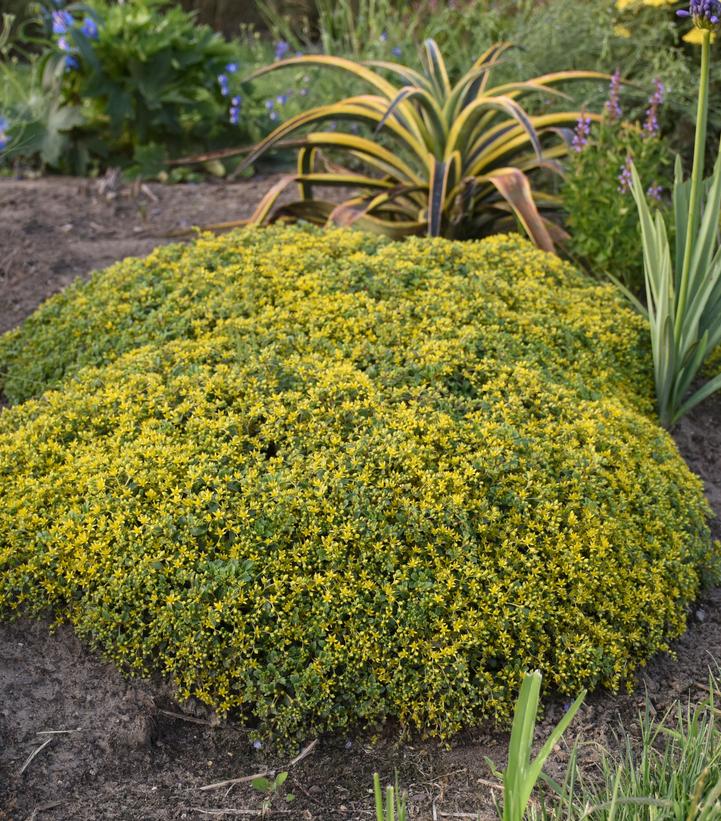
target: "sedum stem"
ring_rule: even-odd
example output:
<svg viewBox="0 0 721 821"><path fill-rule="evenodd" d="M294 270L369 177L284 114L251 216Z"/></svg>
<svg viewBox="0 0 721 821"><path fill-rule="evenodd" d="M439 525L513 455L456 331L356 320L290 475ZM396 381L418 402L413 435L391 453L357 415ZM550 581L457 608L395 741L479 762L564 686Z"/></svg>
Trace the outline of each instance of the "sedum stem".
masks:
<svg viewBox="0 0 721 821"><path fill-rule="evenodd" d="M689 209L683 263L674 329L677 342L684 324L684 316L689 288L689 278L691 262L696 238L702 195L702 185L704 170L704 159L707 124L710 57L710 45L711 31L703 29L701 68L698 101Z"/></svg>

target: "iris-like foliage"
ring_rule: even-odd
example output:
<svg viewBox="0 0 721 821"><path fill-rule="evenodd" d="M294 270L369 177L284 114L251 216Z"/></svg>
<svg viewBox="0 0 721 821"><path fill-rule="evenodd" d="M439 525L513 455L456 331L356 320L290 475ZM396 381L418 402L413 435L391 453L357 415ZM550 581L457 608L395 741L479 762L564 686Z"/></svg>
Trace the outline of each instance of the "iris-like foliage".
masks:
<svg viewBox="0 0 721 821"><path fill-rule="evenodd" d="M672 256L664 220L660 213L652 218L638 173L633 169L632 190L640 216L644 261L644 268L653 353L658 411L662 425L670 427L702 400L721 388L721 373L688 396L693 383L709 355L721 341L721 246L718 240L718 229L721 212L721 156L717 159L711 180L703 182L704 150L707 124L710 53L710 30L697 7L710 4L691 3L695 24L702 30L702 62L692 179L683 181L681 160L677 157L673 199L676 234L675 260Z"/></svg>
<svg viewBox="0 0 721 821"><path fill-rule="evenodd" d="M298 152L297 173L285 176L263 199L251 220L257 223L281 217L301 218L319 224L352 225L394 237L416 234L459 237L486 235L519 222L538 247L552 251L554 227L541 212L558 204L552 196L534 193L528 175L543 167L558 170L557 160L568 152L568 141L558 138L558 128L574 125L581 115L577 110L531 116L519 101L529 93L566 97L554 87L557 83L573 79L601 78L607 75L588 71L557 72L526 81L491 86L491 73L511 44L499 43L487 50L455 85L451 83L443 57L433 39L425 41L423 73L397 63L381 61L358 62L325 55L302 56L274 63L255 72L254 77L288 66L315 65L341 70L369 85L373 91L309 110L288 120L255 147L246 160L246 166L299 129L330 121L371 126L373 137L330 131L311 131ZM314 185L350 187L357 192L340 204L314 198ZM281 191L295 182L299 185L300 201L282 208L274 208ZM343 152L348 164L340 165L330 161L324 152ZM549 136L556 136L553 146L546 143ZM384 78L390 74L399 84Z"/></svg>
<svg viewBox="0 0 721 821"><path fill-rule="evenodd" d="M532 753L542 677L539 670L524 674L515 708L511 736L509 744L507 769L502 773L496 773L502 778L504 787L503 812L503 821L524 821L533 789L541 776L544 764L554 747L559 741L575 716L587 693L582 691L555 727L534 759ZM492 766L493 762L489 759L485 759Z"/></svg>
<svg viewBox="0 0 721 821"><path fill-rule="evenodd" d="M377 821L407 821L407 796L399 790L397 779L395 787L389 785L386 787L385 796L385 801L378 773L374 773L373 781L376 816Z"/></svg>

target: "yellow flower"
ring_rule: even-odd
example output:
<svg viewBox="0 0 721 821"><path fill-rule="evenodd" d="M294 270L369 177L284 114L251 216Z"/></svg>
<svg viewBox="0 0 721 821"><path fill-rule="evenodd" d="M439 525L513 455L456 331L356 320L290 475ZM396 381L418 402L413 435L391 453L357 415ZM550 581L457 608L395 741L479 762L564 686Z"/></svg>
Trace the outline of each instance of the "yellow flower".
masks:
<svg viewBox="0 0 721 821"><path fill-rule="evenodd" d="M624 11L629 8L640 5L654 7L660 7L674 4L677 0L616 0L616 8L620 11Z"/></svg>
<svg viewBox="0 0 721 821"><path fill-rule="evenodd" d="M703 30L694 26L690 31L685 34L682 38L684 42L696 45L701 45L703 40ZM714 42L716 38L716 34L712 31L711 36L711 42Z"/></svg>

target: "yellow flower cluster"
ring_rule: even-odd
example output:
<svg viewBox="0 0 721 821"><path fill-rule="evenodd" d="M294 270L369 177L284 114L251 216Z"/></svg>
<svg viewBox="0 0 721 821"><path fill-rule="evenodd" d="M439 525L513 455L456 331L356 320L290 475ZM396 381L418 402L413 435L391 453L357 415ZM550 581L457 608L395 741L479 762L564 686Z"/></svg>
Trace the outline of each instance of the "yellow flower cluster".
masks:
<svg viewBox="0 0 721 821"><path fill-rule="evenodd" d="M669 436L654 423L646 327L614 294L516 236L500 236L472 244L420 239L395 244L354 232L275 228L202 237L191 246L160 249L143 260L128 260L50 300L22 328L0 339L0 367L15 405L0 414L0 611L37 613L49 607L124 670L167 673L182 693L257 722L263 731L288 737L395 719L442 737L485 716L507 720L522 671L536 667L565 694L596 684L615 687L685 628L685 607L697 593L703 572L716 566L700 482L686 468Z"/></svg>

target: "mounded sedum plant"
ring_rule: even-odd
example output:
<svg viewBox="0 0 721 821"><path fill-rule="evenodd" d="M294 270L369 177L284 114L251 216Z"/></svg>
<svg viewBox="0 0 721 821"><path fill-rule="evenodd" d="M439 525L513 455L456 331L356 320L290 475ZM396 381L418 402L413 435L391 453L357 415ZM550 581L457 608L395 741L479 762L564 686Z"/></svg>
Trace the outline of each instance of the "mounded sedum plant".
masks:
<svg viewBox="0 0 721 821"><path fill-rule="evenodd" d="M507 721L524 670L539 668L550 685L575 696L583 686L617 686L685 628L686 608L716 563L700 481L687 470L668 434L654 422L650 353L644 322L609 287L596 284L518 236L497 236L476 244L424 239L395 243L357 231L276 228L249 230L158 250L145 259L127 260L49 300L24 326L0 339L0 367L12 406L0 411L0 612L37 614L48 609L125 670L167 673L184 693L258 723L258 731L288 737L392 719L442 737L485 716Z"/></svg>

